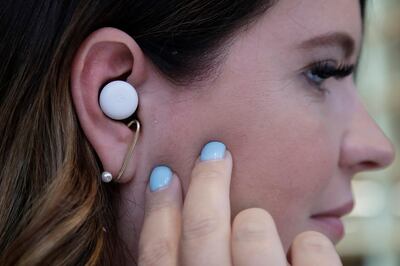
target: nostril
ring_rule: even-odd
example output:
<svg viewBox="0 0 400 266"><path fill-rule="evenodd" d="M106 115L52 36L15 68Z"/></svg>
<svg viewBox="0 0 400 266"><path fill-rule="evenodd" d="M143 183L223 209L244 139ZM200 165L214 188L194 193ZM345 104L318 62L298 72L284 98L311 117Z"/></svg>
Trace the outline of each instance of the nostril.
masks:
<svg viewBox="0 0 400 266"><path fill-rule="evenodd" d="M363 169L367 170L371 170L380 168L382 167L379 163L372 161L365 161L361 163Z"/></svg>

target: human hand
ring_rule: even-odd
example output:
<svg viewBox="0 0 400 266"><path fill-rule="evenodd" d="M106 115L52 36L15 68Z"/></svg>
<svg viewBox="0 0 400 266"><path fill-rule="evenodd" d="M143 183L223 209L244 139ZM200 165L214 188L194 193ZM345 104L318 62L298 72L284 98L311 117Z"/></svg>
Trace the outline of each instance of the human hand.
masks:
<svg viewBox="0 0 400 266"><path fill-rule="evenodd" d="M252 208L241 211L234 219L231 225L231 216L229 195L232 170L232 156L222 143L212 142L204 147L201 156L196 162L191 175L190 183L185 200L182 200L182 192L179 178L166 166L157 167L153 170L146 193L145 216L139 243L139 266L158 265L172 266L179 265L195 266L200 265L215 265L219 266L240 265L252 266L263 265L284 266L288 265L299 266L333 266L342 265L333 245L329 239L317 232L305 232L296 237L291 247L288 262L273 219L267 211L259 208Z"/></svg>

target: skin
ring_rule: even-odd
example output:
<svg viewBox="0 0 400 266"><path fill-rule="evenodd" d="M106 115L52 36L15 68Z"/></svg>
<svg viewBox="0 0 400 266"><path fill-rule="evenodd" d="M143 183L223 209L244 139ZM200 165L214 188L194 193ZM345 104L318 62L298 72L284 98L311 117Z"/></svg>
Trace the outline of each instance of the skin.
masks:
<svg viewBox="0 0 400 266"><path fill-rule="evenodd" d="M130 164L120 182L119 210L118 225L123 239L127 244L133 257L137 257L137 247L144 215L145 192L150 172L156 165L168 165L180 179L184 200L188 191L192 169L203 145L212 140L224 142L233 156L233 166L230 193L231 218L247 208L260 208L268 211L275 221L284 252L288 252L294 237L304 231L313 230L323 233L335 244L342 237L310 216L337 208L345 204L352 206L351 179L359 171L380 169L390 164L394 157L393 147L365 110L358 96L352 76L338 80L332 77L321 85L329 92L323 93L303 75L309 65L322 60L332 60L339 63L353 64L357 62L362 39L362 27L358 1L339 0L335 1L316 0L281 0L273 8L254 23L236 34L229 47L225 50L226 56L215 77L186 85L183 89L171 83L152 65L132 38L119 30L110 28L100 29L88 37L77 53L72 68L71 85L72 95L80 123L88 139L99 156L104 168L116 176L121 166L127 148L134 134L127 126L104 116L98 105L97 97L103 83L130 71L127 81L135 86L139 95L138 119L142 124L142 130ZM298 48L307 40L334 32L347 33L354 41L354 51L347 58L342 48L334 43L312 48ZM209 195L204 191L198 202L206 200Z"/></svg>

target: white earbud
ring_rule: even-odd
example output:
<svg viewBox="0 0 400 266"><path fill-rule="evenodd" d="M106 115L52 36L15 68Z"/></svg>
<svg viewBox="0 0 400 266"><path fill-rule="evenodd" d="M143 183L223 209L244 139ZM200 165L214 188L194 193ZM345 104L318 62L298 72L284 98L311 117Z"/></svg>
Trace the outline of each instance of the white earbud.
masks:
<svg viewBox="0 0 400 266"><path fill-rule="evenodd" d="M127 82L123 81L113 81L105 85L100 94L99 103L103 113L112 119L118 120L122 120L127 118L131 116L136 110L138 106L138 95L135 88Z"/></svg>

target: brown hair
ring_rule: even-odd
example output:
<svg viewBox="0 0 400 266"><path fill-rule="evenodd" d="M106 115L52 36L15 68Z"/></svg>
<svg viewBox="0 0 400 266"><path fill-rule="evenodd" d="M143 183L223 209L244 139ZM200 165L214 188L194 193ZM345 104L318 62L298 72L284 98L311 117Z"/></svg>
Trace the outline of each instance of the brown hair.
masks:
<svg viewBox="0 0 400 266"><path fill-rule="evenodd" d="M0 109L0 265L109 265L117 262L118 239L111 237L117 235L111 201L113 186L103 186L99 178L101 165L79 125L71 100L69 85L71 63L76 50L89 34L102 27L113 27L123 30L133 37L150 60L170 79L178 82L199 77L213 67L225 41L237 30L267 10L277 0L220 0L216 1L202 0L130 0L110 1L102 0L71 1L48 0L36 1L8 0L1 3L0 15Z"/></svg>

